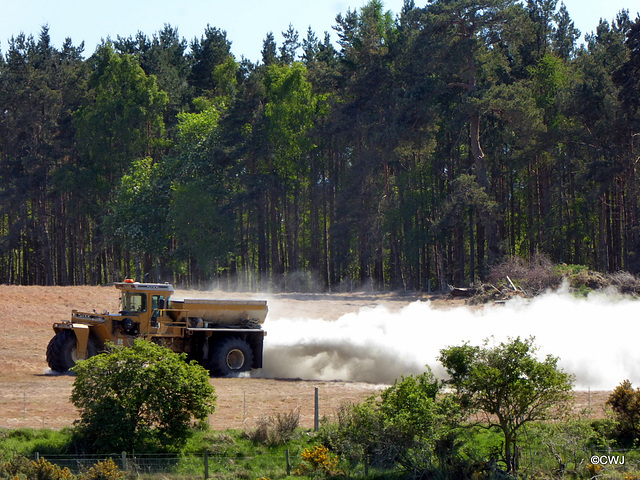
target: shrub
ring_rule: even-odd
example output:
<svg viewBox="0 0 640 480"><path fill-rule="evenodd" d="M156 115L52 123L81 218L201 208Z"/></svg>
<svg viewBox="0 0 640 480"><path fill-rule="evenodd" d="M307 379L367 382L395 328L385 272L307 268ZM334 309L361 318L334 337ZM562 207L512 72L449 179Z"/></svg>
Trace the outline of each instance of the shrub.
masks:
<svg viewBox="0 0 640 480"><path fill-rule="evenodd" d="M0 479L12 478L20 478L21 475L31 478L34 474L34 462L22 456L18 456L5 463L0 463Z"/></svg>
<svg viewBox="0 0 640 480"><path fill-rule="evenodd" d="M107 453L117 451L159 451L177 449L184 445L189 435L192 419L204 424L209 413L214 411L216 397L207 371L195 362L188 363L184 354L179 355L168 349L144 340L136 340L131 348L114 348L112 353L98 355L77 363L73 370L76 375L70 400L81 412L77 432L89 451Z"/></svg>
<svg viewBox="0 0 640 480"><path fill-rule="evenodd" d="M124 474L119 469L112 459L108 459L104 461L100 461L90 468L86 473L82 475L82 480L119 480L124 478Z"/></svg>
<svg viewBox="0 0 640 480"><path fill-rule="evenodd" d="M457 459L459 444L457 437L460 409L451 395L441 391L441 385L428 370L421 375L404 377L382 392L379 398L371 397L367 402L342 408L338 413L338 425L324 426L320 433L320 440L344 459L353 464L365 462L376 468L388 468L399 467L407 474L427 477L439 468L443 471L450 471L458 468Z"/></svg>
<svg viewBox="0 0 640 480"><path fill-rule="evenodd" d="M616 387L607 400L606 404L611 407L616 421L615 434L619 442L624 444L631 443L640 437L640 388L634 390L630 381L626 380Z"/></svg>
<svg viewBox="0 0 640 480"><path fill-rule="evenodd" d="M319 445L312 448L305 449L301 454L302 462L299 467L295 470L295 475L321 475L329 477L334 477L343 475L342 471L338 469L339 460L337 456L331 453L328 448L322 445Z"/></svg>
<svg viewBox="0 0 640 480"><path fill-rule="evenodd" d="M32 461L24 457L16 457L11 461L0 465L0 478L23 479L21 478L43 480L72 480L75 478L68 468L60 468L58 465L52 464L43 458L36 461Z"/></svg>
<svg viewBox="0 0 640 480"><path fill-rule="evenodd" d="M68 468L61 468L57 465L53 464L42 458L34 462L35 477L39 480L73 480L74 476Z"/></svg>
<svg viewBox="0 0 640 480"><path fill-rule="evenodd" d="M288 413L280 414L280 413L275 416L261 416L257 422L257 428L247 434L250 439L256 442L264 445L273 446L281 445L290 440L299 424L300 418L300 412L296 409Z"/></svg>

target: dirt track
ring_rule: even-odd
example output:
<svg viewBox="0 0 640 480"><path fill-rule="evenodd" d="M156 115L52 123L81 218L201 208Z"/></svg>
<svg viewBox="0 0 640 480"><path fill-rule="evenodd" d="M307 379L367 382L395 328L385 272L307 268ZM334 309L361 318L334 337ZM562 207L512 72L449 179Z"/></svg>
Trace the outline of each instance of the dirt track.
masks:
<svg viewBox="0 0 640 480"><path fill-rule="evenodd" d="M117 310L117 293L113 287L40 287L0 286L1 303L0 310L0 428L37 427L61 428L72 424L78 414L68 400L73 380L72 376L65 375L57 376L49 374L45 358L46 347L52 335L51 325L53 321L69 318L72 308L88 311ZM319 389L320 415L330 416L344 403L358 402L380 390L381 386L362 383L241 378L229 379L211 379L218 395L217 410L210 420L214 429L237 428L252 428L259 417L300 409L302 426L309 427L313 426L313 415L315 386ZM391 312L423 297L391 294L381 295L366 293L326 295L300 294L262 295L225 293L218 296L229 298L268 298L271 318L292 316L320 318L332 321L347 313L356 312L364 307L385 305ZM591 415L600 416L608 392L590 392L577 392L576 411L581 411L591 405ZM433 302L443 308L454 308L460 305L460 300L453 301L432 297ZM214 292L192 293L188 296L216 296Z"/></svg>

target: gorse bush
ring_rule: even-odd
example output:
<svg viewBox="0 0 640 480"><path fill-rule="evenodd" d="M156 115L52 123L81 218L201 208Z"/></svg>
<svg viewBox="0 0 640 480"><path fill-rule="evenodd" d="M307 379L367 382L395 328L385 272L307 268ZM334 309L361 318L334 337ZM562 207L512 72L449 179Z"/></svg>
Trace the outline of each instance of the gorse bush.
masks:
<svg viewBox="0 0 640 480"><path fill-rule="evenodd" d="M29 460L23 457L17 457L9 462L0 465L0 479L23 480L75 480L76 478L68 468L61 468L57 465L53 464L42 458L36 461Z"/></svg>
<svg viewBox="0 0 640 480"><path fill-rule="evenodd" d="M82 475L82 480L119 480L125 477L124 472L123 474L111 458L103 461L100 461L90 468L87 472Z"/></svg>
<svg viewBox="0 0 640 480"><path fill-rule="evenodd" d="M68 468L61 468L57 465L49 463L46 459L42 458L32 463L34 464L35 476L38 480L71 480L75 477Z"/></svg>
<svg viewBox="0 0 640 480"><path fill-rule="evenodd" d="M619 443L626 445L630 445L640 437L640 388L634 389L630 381L626 380L616 387L607 400L606 405L611 406L616 423L614 429L614 433Z"/></svg>
<svg viewBox="0 0 640 480"><path fill-rule="evenodd" d="M85 472L79 475L74 475L70 470L51 463L44 458L34 461L28 459L20 456L0 465L0 479L21 480L120 480L125 478L124 474L111 459L100 461L91 467Z"/></svg>
<svg viewBox="0 0 640 480"><path fill-rule="evenodd" d="M320 475L330 477L342 476L343 472L338 467L339 460L337 456L330 452L328 448L322 445L319 445L312 448L305 449L301 454L302 461L300 465L294 472L297 475Z"/></svg>

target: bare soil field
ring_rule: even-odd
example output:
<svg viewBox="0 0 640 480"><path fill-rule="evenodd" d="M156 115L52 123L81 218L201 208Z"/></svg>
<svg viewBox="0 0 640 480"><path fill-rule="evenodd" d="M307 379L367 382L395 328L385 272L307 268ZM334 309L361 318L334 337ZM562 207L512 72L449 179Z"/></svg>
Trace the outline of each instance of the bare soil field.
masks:
<svg viewBox="0 0 640 480"><path fill-rule="evenodd" d="M70 375L52 375L47 366L45 356L47 345L53 334L51 326L54 321L68 319L72 309L87 311L117 311L118 293L113 287L49 287L0 285L0 424L0 428L38 427L59 428L71 425L78 418L77 409L68 401L74 377ZM302 427L313 427L313 418L315 387L319 392L320 415L331 417L341 405L359 402L379 391L383 386L357 382L307 381L296 379L234 378L215 379L211 380L218 397L216 412L209 418L213 429L252 429L259 417L300 410ZM276 294L262 295L249 293L177 292L178 295L229 298L260 298L269 300L269 316L275 319L294 315L334 321L345 314L358 311L362 308L383 305L391 311L395 311L419 299L430 299L437 308L454 308L464 305L464 300L436 296L364 293L334 294ZM575 412L587 411L589 416L602 416L608 392L576 392Z"/></svg>

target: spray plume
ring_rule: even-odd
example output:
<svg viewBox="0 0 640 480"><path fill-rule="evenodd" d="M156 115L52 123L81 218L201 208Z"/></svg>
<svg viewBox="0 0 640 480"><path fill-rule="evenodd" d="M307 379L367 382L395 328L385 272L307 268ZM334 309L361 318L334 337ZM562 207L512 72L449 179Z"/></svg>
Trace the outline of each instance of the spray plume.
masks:
<svg viewBox="0 0 640 480"><path fill-rule="evenodd" d="M480 346L485 339L492 337L498 342L511 338L534 336L540 358L549 354L560 357L560 367L576 376L576 389L610 390L627 378L635 384L640 384L640 350L635 333L637 329L638 302L602 294L591 295L585 299L578 299L565 292L546 294L529 301L514 299L503 305L474 310L462 307L448 310L436 309L428 302L415 302L394 313L383 307L363 308L358 312L345 315L332 322L316 318L291 318L268 319L265 326L269 334L265 340L265 367L258 376L273 378L299 378L303 379L357 381L389 385L402 375L416 374L424 371L424 365L429 365L437 376L444 378L444 370L437 360L440 349L467 342Z"/></svg>

